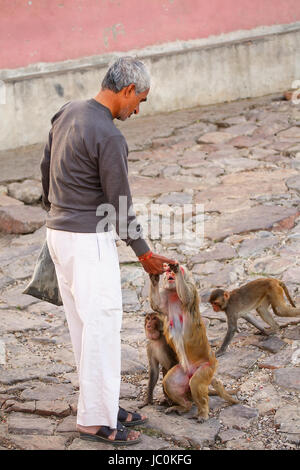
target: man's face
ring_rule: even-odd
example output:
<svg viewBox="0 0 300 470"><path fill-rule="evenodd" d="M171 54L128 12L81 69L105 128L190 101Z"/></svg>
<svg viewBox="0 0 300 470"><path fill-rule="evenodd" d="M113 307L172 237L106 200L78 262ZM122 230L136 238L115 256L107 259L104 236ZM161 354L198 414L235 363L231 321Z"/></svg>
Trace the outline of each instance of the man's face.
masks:
<svg viewBox="0 0 300 470"><path fill-rule="evenodd" d="M133 114L139 114L139 107L141 102L146 102L148 93L149 93L149 88L143 92L136 95L134 85L130 85L121 90L120 95L120 103L119 114L117 117L117 119L124 121L128 118Z"/></svg>

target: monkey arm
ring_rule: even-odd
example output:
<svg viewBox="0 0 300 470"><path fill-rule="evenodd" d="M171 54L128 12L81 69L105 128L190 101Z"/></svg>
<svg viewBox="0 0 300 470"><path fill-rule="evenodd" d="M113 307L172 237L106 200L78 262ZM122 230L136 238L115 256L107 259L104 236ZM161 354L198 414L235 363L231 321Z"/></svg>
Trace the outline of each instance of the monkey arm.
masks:
<svg viewBox="0 0 300 470"><path fill-rule="evenodd" d="M150 302L151 308L155 311L163 314L167 314L166 301L165 296L161 295L161 293L159 287L159 281L158 281L150 276Z"/></svg>
<svg viewBox="0 0 300 470"><path fill-rule="evenodd" d="M148 343L147 346L148 365L149 371L149 376L147 389L147 393L145 401L139 407L139 408L143 408L143 407L153 403L153 391L158 380L159 374L159 362L155 357L151 344L152 343Z"/></svg>
<svg viewBox="0 0 300 470"><path fill-rule="evenodd" d="M176 287L177 293L184 307L189 307L192 302L193 302L194 296L194 289L192 285L190 285L185 281L184 276L180 269L175 273L175 277Z"/></svg>
<svg viewBox="0 0 300 470"><path fill-rule="evenodd" d="M217 357L223 354L226 350L234 335L237 330L237 319L233 314L230 318L226 311L228 322L228 329L222 344L218 351L217 350L216 355Z"/></svg>

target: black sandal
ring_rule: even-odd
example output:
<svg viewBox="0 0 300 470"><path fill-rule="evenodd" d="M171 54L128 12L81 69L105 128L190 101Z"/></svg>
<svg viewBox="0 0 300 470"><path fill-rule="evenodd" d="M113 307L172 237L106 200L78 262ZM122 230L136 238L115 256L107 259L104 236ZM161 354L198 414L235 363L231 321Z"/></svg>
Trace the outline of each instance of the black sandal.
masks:
<svg viewBox="0 0 300 470"><path fill-rule="evenodd" d="M133 440L127 440L130 431L124 427L118 420L117 427L117 431L114 441L108 438L112 433L116 429L113 429L107 426L101 426L96 434L92 434L84 433L80 432L80 438L84 440L88 440L107 443L115 446L128 445L132 445L137 443L141 441L141 437Z"/></svg>
<svg viewBox="0 0 300 470"><path fill-rule="evenodd" d="M120 421L123 425L127 427L139 425L143 424L148 421L148 418L142 419L141 418L141 414L130 411L129 412L124 409L120 407L119 408L118 417L118 421ZM130 421L126 421L127 418L129 414L132 414L132 420Z"/></svg>

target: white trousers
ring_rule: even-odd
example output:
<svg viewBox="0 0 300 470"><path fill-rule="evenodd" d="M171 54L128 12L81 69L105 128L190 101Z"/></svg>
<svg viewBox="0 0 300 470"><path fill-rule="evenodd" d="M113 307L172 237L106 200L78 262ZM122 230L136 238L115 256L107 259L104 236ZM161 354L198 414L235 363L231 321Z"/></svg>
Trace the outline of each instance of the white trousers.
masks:
<svg viewBox="0 0 300 470"><path fill-rule="evenodd" d="M72 342L79 379L79 394L77 418L77 423L84 426L103 425L116 429L119 401L121 370L121 346L120 333L122 318L122 300L119 261L113 232L97 233L78 233L55 230L47 228L47 240L49 251L54 262L63 304Z"/></svg>

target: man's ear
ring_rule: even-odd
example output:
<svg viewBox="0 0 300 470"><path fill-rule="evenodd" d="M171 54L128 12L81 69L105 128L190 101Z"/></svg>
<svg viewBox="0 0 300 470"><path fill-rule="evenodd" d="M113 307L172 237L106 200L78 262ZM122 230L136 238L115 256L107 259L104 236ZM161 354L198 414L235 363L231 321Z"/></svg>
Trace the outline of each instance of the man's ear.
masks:
<svg viewBox="0 0 300 470"><path fill-rule="evenodd" d="M225 291L224 294L224 298L227 300L229 300L230 296L230 293L227 291Z"/></svg>
<svg viewBox="0 0 300 470"><path fill-rule="evenodd" d="M126 87L124 87L124 93L125 97L129 97L133 92L135 95L135 84L131 83L133 84L131 84Z"/></svg>

